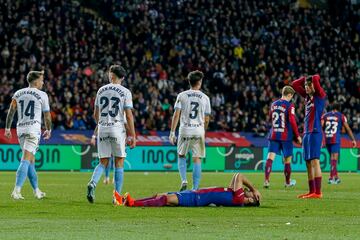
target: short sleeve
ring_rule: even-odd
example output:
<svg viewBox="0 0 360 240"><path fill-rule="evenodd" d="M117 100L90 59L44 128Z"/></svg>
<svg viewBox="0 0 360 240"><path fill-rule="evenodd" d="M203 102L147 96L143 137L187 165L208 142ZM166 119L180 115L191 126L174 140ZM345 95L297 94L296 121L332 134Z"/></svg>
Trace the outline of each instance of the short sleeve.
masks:
<svg viewBox="0 0 360 240"><path fill-rule="evenodd" d="M347 123L348 122L346 117L343 113L341 116L342 116L342 123Z"/></svg>
<svg viewBox="0 0 360 240"><path fill-rule="evenodd" d="M132 95L130 91L127 91L127 94L125 96L124 109L132 109L133 107Z"/></svg>
<svg viewBox="0 0 360 240"><path fill-rule="evenodd" d="M180 93L177 97L174 107L174 109L180 109L181 111L182 106L181 99L181 95Z"/></svg>
<svg viewBox="0 0 360 240"><path fill-rule="evenodd" d="M211 115L211 107L209 98L207 96L206 100L205 113L205 115Z"/></svg>
<svg viewBox="0 0 360 240"><path fill-rule="evenodd" d="M45 92L44 94L44 98L42 104L42 111L45 112L49 112L50 110L49 103L49 99L47 94Z"/></svg>

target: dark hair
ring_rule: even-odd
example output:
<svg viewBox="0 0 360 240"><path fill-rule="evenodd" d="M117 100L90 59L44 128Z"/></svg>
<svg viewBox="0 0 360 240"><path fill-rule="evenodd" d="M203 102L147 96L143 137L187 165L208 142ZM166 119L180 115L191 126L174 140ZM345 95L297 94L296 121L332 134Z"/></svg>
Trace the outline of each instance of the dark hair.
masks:
<svg viewBox="0 0 360 240"><path fill-rule="evenodd" d="M333 103L332 103L330 107L332 111L333 110L337 110L340 111L340 109L341 105L339 103L335 102Z"/></svg>
<svg viewBox="0 0 360 240"><path fill-rule="evenodd" d="M203 72L202 72L198 70L194 71L193 71L188 74L187 78L189 82L192 87L196 85L198 82L202 80L204 76Z"/></svg>
<svg viewBox="0 0 360 240"><path fill-rule="evenodd" d="M246 207L259 207L260 205L260 201L256 200L253 198L253 202L249 202L243 205Z"/></svg>
<svg viewBox="0 0 360 240"><path fill-rule="evenodd" d="M312 80L312 76L307 76L305 81L305 85L307 85L313 82Z"/></svg>
<svg viewBox="0 0 360 240"><path fill-rule="evenodd" d="M122 78L126 76L126 72L124 68L122 66L118 65L112 65L109 70L110 72L115 74L118 78Z"/></svg>
<svg viewBox="0 0 360 240"><path fill-rule="evenodd" d="M27 82L30 83L31 83L39 78L43 75L44 75L44 71L30 71L27 75Z"/></svg>

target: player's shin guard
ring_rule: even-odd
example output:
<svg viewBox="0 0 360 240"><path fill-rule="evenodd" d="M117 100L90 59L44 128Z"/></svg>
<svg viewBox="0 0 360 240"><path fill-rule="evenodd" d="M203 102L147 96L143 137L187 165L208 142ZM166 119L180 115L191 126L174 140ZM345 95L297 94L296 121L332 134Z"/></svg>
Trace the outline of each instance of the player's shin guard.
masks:
<svg viewBox="0 0 360 240"><path fill-rule="evenodd" d="M291 168L291 167L290 163L285 163L284 166L284 172L286 184L290 184Z"/></svg>
<svg viewBox="0 0 360 240"><path fill-rule="evenodd" d="M119 193L121 193L123 182L124 168L115 168L114 174L115 184L115 190Z"/></svg>
<svg viewBox="0 0 360 240"><path fill-rule="evenodd" d="M199 187L199 185L201 177L201 163L194 163L193 166L193 190L197 190Z"/></svg>
<svg viewBox="0 0 360 240"><path fill-rule="evenodd" d="M101 163L100 163L95 167L91 180L91 182L95 183L95 185L97 184L101 177L101 175L102 175L105 168L105 166Z"/></svg>
<svg viewBox="0 0 360 240"><path fill-rule="evenodd" d="M180 158L179 156L178 161L178 166L179 172L181 179L182 182L187 182L186 174L187 166L186 162L186 158Z"/></svg>
<svg viewBox="0 0 360 240"><path fill-rule="evenodd" d="M332 179L336 177L337 177L337 161L335 160L331 160L331 165L330 178Z"/></svg>
<svg viewBox="0 0 360 240"><path fill-rule="evenodd" d="M167 196L163 196L165 195L157 197L143 199L135 200L134 205L132 206L137 207L143 207L141 206L148 207L161 207L166 205L167 201Z"/></svg>
<svg viewBox="0 0 360 240"><path fill-rule="evenodd" d="M321 187L322 177L315 177L314 181L315 183L315 193L317 194L321 194Z"/></svg>
<svg viewBox="0 0 360 240"><path fill-rule="evenodd" d="M28 170L28 174L27 175L29 179L31 185L34 190L36 190L38 187L38 180L36 170L35 168L35 164L33 163L32 162L29 166Z"/></svg>
<svg viewBox="0 0 360 240"><path fill-rule="evenodd" d="M267 159L265 167L265 181L269 181L270 174L272 170L272 165L273 161L271 159Z"/></svg>
<svg viewBox="0 0 360 240"><path fill-rule="evenodd" d="M30 161L26 160L21 160L21 161L16 173L16 181L15 186L20 189L23 185L25 181L27 176L30 163Z"/></svg>

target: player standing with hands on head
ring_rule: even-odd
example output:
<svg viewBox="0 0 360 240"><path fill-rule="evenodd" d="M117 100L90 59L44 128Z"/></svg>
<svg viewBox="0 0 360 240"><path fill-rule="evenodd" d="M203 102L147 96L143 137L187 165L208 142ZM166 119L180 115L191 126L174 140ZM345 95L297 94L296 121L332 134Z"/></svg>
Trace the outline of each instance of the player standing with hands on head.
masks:
<svg viewBox="0 0 360 240"><path fill-rule="evenodd" d="M45 129L43 136L45 140L49 139L51 136L51 127L52 123L51 119L48 95L40 89L43 89L44 79L44 71L30 71L27 76L27 82L29 83L29 87L18 90L13 96L7 116L6 121L5 135L9 140L12 136L10 130L15 112L17 111L18 116L17 129L17 134L20 146L23 153L21 161L16 173L16 180L15 187L11 195L12 198L16 200L24 199L21 193L21 189L27 177L28 177L36 198L41 199L47 195L38 188L38 180L35 168L35 155L38 149L41 135L41 117L43 112L46 131Z"/></svg>
<svg viewBox="0 0 360 240"><path fill-rule="evenodd" d="M308 176L309 192L298 196L298 198L322 198L321 186L322 174L319 161L322 142L322 138L321 117L325 106L326 94L320 84L320 75L314 75L312 76L302 77L294 81L292 85L296 92L305 98L305 121L303 143L303 156L306 162Z"/></svg>
<svg viewBox="0 0 360 240"><path fill-rule="evenodd" d="M177 97L175 105L175 111L172 119L170 136L169 137L170 143L174 145L176 141L175 131L180 120L179 134L177 143L178 161L178 167L181 179L181 186L180 191L186 190L188 185L186 174L187 167L186 158L187 153L191 150L193 159L193 190L198 190L201 177L201 158L205 158L205 132L209 123L211 111L210 101L207 95L200 91L204 74L200 71L196 70L188 74L187 78L189 82L191 89L181 92Z"/></svg>
<svg viewBox="0 0 360 240"><path fill-rule="evenodd" d="M338 111L340 109L340 105L337 103L333 103L331 107L332 111L328 112L322 116L321 124L322 124L325 134L326 147L330 155L331 163L330 177L328 181L329 184L338 184L341 182L338 176L337 165L339 157L341 140L341 131L343 126L345 127L346 131L350 137L352 141L352 148L356 148L357 144L354 136L350 127L347 122L347 118L342 113Z"/></svg>
<svg viewBox="0 0 360 240"><path fill-rule="evenodd" d="M125 147L127 141L131 149L136 146L136 138L132 111L133 105L131 92L121 84L127 74L124 68L118 65L112 65L109 70L108 75L110 83L100 88L97 93L95 102L94 117L98 125L97 138L98 153L100 162L95 168L91 179L87 187L87 198L90 203L93 203L95 198L95 188L103 172L109 163L109 158L113 156L115 160L114 181L115 188L113 202L116 205L121 204L116 201L115 195L121 192L123 181L124 167L124 160L126 156ZM128 125L129 133L129 138L127 136L125 123Z"/></svg>
<svg viewBox="0 0 360 240"><path fill-rule="evenodd" d="M270 175L273 161L274 161L276 154L280 154L282 151L284 158L284 167L285 183L285 187L291 187L295 185L296 181L290 179L291 173L291 162L293 151L293 145L292 141L294 136L299 145L301 142L301 138L299 135L298 128L295 117L295 109L294 104L290 102L296 91L290 86L285 86L282 90L282 97L271 104L270 113L270 117L272 125L268 139L269 139L269 152L267 158L265 169L265 176L264 187L269 189L270 183Z"/></svg>

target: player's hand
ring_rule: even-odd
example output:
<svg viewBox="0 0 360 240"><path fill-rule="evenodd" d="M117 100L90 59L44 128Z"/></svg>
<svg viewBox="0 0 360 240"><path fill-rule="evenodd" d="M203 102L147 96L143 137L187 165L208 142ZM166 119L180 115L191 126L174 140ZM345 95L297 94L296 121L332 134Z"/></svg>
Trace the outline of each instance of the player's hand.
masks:
<svg viewBox="0 0 360 240"><path fill-rule="evenodd" d="M96 144L96 135L93 135L90 142L91 144L91 145L95 146Z"/></svg>
<svg viewBox="0 0 360 240"><path fill-rule="evenodd" d="M45 130L43 134L44 141L45 140L46 140L50 139L51 135L51 130Z"/></svg>
<svg viewBox="0 0 360 240"><path fill-rule="evenodd" d="M261 199L261 195L260 192L256 189L254 189L253 192L254 198L258 201L262 200Z"/></svg>
<svg viewBox="0 0 360 240"><path fill-rule="evenodd" d="M302 139L299 135L296 140L297 143L301 145L302 143Z"/></svg>
<svg viewBox="0 0 360 240"><path fill-rule="evenodd" d="M11 130L9 129L5 129L4 135L7 139L11 139L12 137Z"/></svg>
<svg viewBox="0 0 360 240"><path fill-rule="evenodd" d="M352 142L352 147L355 148L357 147L357 143L354 139Z"/></svg>
<svg viewBox="0 0 360 240"><path fill-rule="evenodd" d="M172 145L175 145L176 141L176 139L175 132L173 132L171 131L169 136L169 140Z"/></svg>
<svg viewBox="0 0 360 240"><path fill-rule="evenodd" d="M127 143L131 149L135 147L136 145L136 137L131 137L130 135L127 139Z"/></svg>

